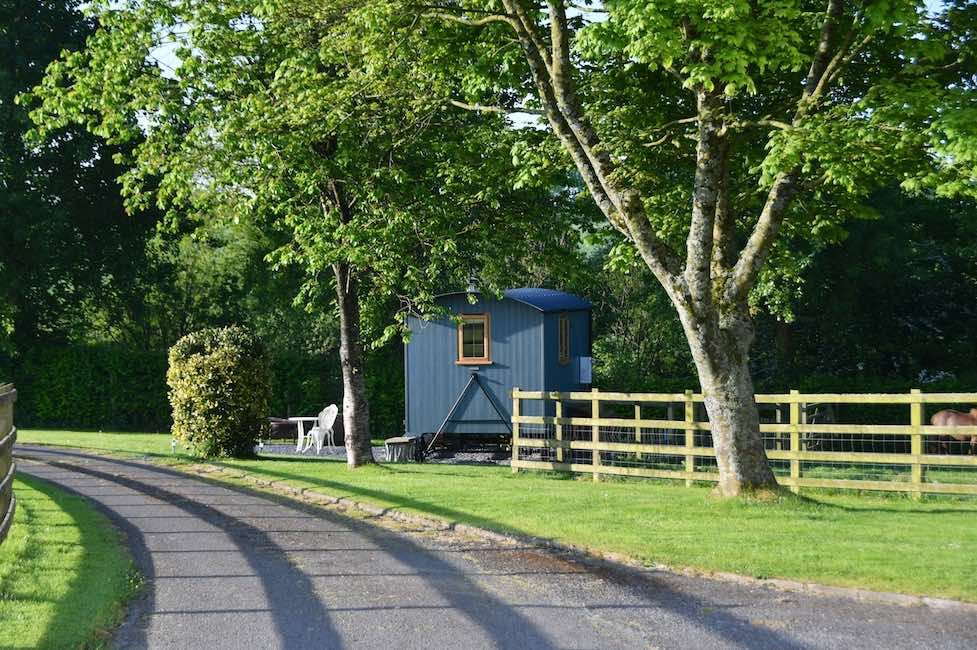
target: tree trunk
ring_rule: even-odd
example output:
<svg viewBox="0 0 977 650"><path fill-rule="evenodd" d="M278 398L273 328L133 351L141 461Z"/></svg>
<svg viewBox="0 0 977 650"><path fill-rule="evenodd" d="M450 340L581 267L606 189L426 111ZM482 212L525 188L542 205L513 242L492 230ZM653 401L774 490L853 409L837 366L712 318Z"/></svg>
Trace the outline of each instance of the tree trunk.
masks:
<svg viewBox="0 0 977 650"><path fill-rule="evenodd" d="M760 490L779 490L778 485L767 460L760 431L752 378L749 366L749 352L753 337L753 324L744 305L739 315L726 318L715 317L695 320L685 310L679 309L697 369L711 427L714 448L719 470L719 492L724 496L731 497Z"/></svg>
<svg viewBox="0 0 977 650"><path fill-rule="evenodd" d="M357 284L347 264L335 264L334 268L340 325L340 358L344 392L343 397L343 417L347 463L350 469L375 462L372 452L369 419L369 409L364 380L364 356L360 336L358 291Z"/></svg>

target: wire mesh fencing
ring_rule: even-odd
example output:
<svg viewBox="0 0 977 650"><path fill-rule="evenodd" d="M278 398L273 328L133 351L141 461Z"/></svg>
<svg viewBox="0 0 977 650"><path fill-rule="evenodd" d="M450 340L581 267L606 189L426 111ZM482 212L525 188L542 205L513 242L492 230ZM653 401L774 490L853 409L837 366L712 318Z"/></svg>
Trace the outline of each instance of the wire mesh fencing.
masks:
<svg viewBox="0 0 977 650"><path fill-rule="evenodd" d="M927 423L926 417L946 407L977 404L977 393L925 394L915 390L908 394L802 394L794 390L786 394L756 396L762 440L771 467L779 482L796 491L804 487L902 491L917 496L923 493L977 495L977 418L970 424L947 426ZM595 480L604 475L683 479L687 483L718 480L718 469L710 424L701 393L641 394L590 392L553 393L513 390L513 469L542 469L593 474ZM534 415L522 415L525 402L532 402Z"/></svg>

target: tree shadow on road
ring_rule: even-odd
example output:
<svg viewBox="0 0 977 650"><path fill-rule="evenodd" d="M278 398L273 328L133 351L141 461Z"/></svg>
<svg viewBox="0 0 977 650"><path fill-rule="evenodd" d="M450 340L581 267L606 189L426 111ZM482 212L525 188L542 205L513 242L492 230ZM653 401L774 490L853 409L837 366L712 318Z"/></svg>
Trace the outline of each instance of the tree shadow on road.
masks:
<svg viewBox="0 0 977 650"><path fill-rule="evenodd" d="M277 629L285 647L341 647L341 638L329 621L329 609L315 594L309 575L288 563L284 556L287 552L260 529L208 506L141 480L70 463L57 462L57 457L71 457L211 484L244 495L261 497L348 527L424 580L452 607L483 630L496 647L529 648L552 648L556 642L524 613L535 609L562 608L583 616L605 605L581 601L566 605L526 602L513 606L480 587L469 574L405 535L396 535L367 522L355 520L330 511L241 487L229 487L225 482L196 478L176 471L140 463L63 451L43 450L38 461L112 482L153 497L200 518L233 535L242 533L259 543L239 548L265 586ZM629 577L634 602L606 605L623 611L632 610L629 616L655 616L656 611L678 619L727 644L777 648L805 648L803 644L776 630L757 625L729 611L727 606L676 589L664 581L649 576ZM337 483L325 479L309 478L308 482L434 514L455 521L461 520L495 529L506 529L498 524L401 495ZM109 511L131 537L138 565L152 571L152 562L142 534L131 524ZM602 575L587 568L593 577L615 583L622 578L612 573ZM311 636L304 625L290 625L295 619L316 624L316 630ZM294 603L308 601L309 612L295 612ZM534 574L543 578L565 572L544 569ZM151 596L142 606L143 613L153 611ZM135 638L133 645L145 646L145 636ZM526 551L509 547L508 552ZM269 476L277 473L263 469Z"/></svg>

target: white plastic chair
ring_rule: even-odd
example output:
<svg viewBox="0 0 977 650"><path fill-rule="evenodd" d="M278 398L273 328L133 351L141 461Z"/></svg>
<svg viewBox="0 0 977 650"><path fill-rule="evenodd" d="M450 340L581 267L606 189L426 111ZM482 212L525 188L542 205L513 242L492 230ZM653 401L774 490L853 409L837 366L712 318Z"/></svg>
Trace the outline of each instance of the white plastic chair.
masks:
<svg viewBox="0 0 977 650"><path fill-rule="evenodd" d="M338 414L338 408L335 404L331 404L324 409L318 416L316 425L307 433L308 439L303 452L309 450L314 443L317 455L319 454L327 435L328 437L329 446L335 446L333 435L333 426Z"/></svg>

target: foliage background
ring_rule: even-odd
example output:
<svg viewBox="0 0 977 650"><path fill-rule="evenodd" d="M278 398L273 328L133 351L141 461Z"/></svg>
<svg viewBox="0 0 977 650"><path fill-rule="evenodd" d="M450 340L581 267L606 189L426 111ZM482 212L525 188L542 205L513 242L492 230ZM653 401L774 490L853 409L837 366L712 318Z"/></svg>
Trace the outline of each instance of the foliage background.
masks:
<svg viewBox="0 0 977 650"><path fill-rule="evenodd" d="M0 21L13 27L0 33L0 160L0 227L5 245L0 246L0 378L19 385L18 422L26 426L165 431L170 425L165 383L166 349L183 335L204 327L239 324L254 330L269 349L273 374L270 415L312 415L328 402L341 402L335 318L328 287L310 291L301 267L271 268L268 257L288 243L290 235L266 228L230 201L214 206L212 213L167 220L153 206L133 217L124 213L113 154L126 153L77 128L65 127L44 147L24 143L30 120L13 98L39 83L45 67L63 48L78 49L95 26L79 13L80 2L53 3L19 0L0 6ZM771 300L759 300L754 367L758 390L902 391L914 386L929 390L975 390L977 347L977 206L972 200L939 198L924 194L910 200L895 187L871 195L868 209L777 284L776 316L766 311ZM508 286L550 286L580 294L593 301L596 386L608 390L681 390L698 387L683 335L667 299L645 269L620 256L618 235L600 229L586 195L576 202L567 204L567 218L580 225L564 243L563 257L541 256L535 265L510 271L508 261L498 263ZM394 435L403 429L402 345L396 340L368 353L367 378L372 425L378 435ZM549 154L538 132L525 130L511 152L521 174L512 183L529 187ZM806 233L798 230L790 246L801 246ZM376 299L377 310L398 308Z"/></svg>

